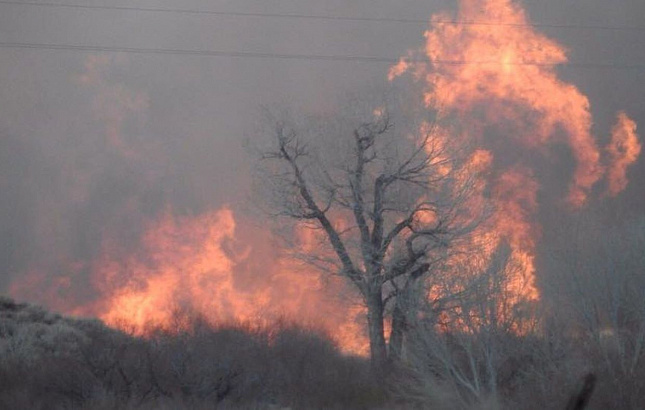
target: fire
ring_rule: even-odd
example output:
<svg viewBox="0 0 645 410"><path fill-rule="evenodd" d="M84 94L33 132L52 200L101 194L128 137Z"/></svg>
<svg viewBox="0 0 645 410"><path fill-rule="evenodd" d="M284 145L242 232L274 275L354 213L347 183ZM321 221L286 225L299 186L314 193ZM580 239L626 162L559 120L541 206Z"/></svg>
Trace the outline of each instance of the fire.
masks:
<svg viewBox="0 0 645 410"><path fill-rule="evenodd" d="M641 151L641 145L636 133L637 127L636 123L632 120L623 112L618 114L617 124L613 127L611 141L606 149L610 158L610 165L607 176L608 182L608 190L610 195L615 196L626 188L628 182L627 177L627 169L631 165L638 159Z"/></svg>
<svg viewBox="0 0 645 410"><path fill-rule="evenodd" d="M334 338L345 352L364 355L367 346L360 322L361 310L335 302L330 292L326 292L318 276L306 271L291 259L285 257L267 261L249 261L253 256L252 244L239 249L236 239L236 221L232 210L225 208L195 217L176 217L169 211L151 225L141 240L141 250L124 254L122 249L107 249L95 265L94 274L95 286L104 294L95 310L106 323L144 335L152 328L176 329L182 323L176 323L176 311L183 310L198 314L214 325L233 323L249 323L268 326L283 318L308 326L317 326ZM337 283L331 283L332 292L338 292Z"/></svg>
<svg viewBox="0 0 645 410"><path fill-rule="evenodd" d="M484 128L488 124L511 125L514 137L527 147L539 146L560 139L568 143L577 161L577 166L571 187L569 200L578 205L584 203L591 188L602 176L599 150L590 131L592 122L588 99L577 88L558 79L554 65L567 62L565 49L532 28L524 11L510 0L491 0L481 1L463 0L456 20L501 23L497 25L456 25L437 23L431 31L426 32L425 54L430 62L422 64L405 62L427 85L425 100L429 107L442 107L458 113L462 118L473 114L473 110L483 110L483 115L479 117L480 124L471 118L471 138L482 139L484 135L472 135L475 128ZM449 16L440 13L432 18L432 22L451 20ZM390 77L401 73L401 67L391 70ZM561 126L566 132L557 132Z"/></svg>
<svg viewBox="0 0 645 410"><path fill-rule="evenodd" d="M229 310L223 310L222 306L231 303L229 295L231 288L231 269L234 263L222 248L222 241L232 237L235 227L232 213L225 209L196 220L177 219L168 211L158 223L150 228L142 239L143 252L119 257L108 251L95 263L94 278L96 287L108 297L100 317L110 324L125 322L137 329L143 329L149 322L154 325L169 323L177 306L185 304L201 313L210 304L209 315L224 319ZM218 292L207 299L203 298L206 289ZM242 301L233 299L233 303L244 306Z"/></svg>
<svg viewBox="0 0 645 410"><path fill-rule="evenodd" d="M487 243L484 253L491 256L502 240L512 248L512 259L522 268L513 281L520 296L535 300L539 295L534 283L536 242L541 234L534 217L538 209L537 194L541 185L529 164L523 163L517 153L527 151L544 156L554 143L566 144L577 163L569 187L567 202L575 207L581 206L587 201L593 186L607 173L610 193L615 195L626 187L626 169L638 158L640 147L635 133L636 125L625 115L620 113L611 144L607 149L609 164L603 165L601 152L591 131L592 117L588 98L573 85L565 82L558 77L555 67L568 61L565 47L535 30L521 4L512 0L461 0L456 17L442 12L431 17L431 27L425 34L425 48L419 52L411 52L389 71L390 81L409 72L424 88L424 100L427 108L440 113L439 123L450 131L453 139L479 147L480 165L491 168L485 179L496 210L489 223L478 234L478 241ZM469 22L469 24L452 24L445 21Z"/></svg>
<svg viewBox="0 0 645 410"><path fill-rule="evenodd" d="M516 299L536 299L540 296L535 284L535 252L541 229L535 220L540 182L535 169L518 154L528 151L534 156L546 156L554 144L566 144L577 163L568 186L567 203L580 207L588 200L594 186L605 176L609 194L615 196L627 187L627 170L640 156L641 146L636 133L636 123L624 113L619 114L609 145L601 151L591 131L592 119L589 100L579 89L557 77L556 66L568 62L565 47L535 30L523 8L514 0L461 0L455 20L474 24L449 24L453 17L444 12L432 16L423 51L411 52L389 71L390 81L407 73L423 86L425 106L440 113L437 130L425 123L419 133L438 132L445 141L449 139L476 147L466 168L482 177L474 182L471 217L481 211L488 196L495 206L494 213L463 246L481 248L484 262L489 262L503 241L510 247L514 275L508 290ZM101 295L93 306L61 307L68 312L96 314L109 324L144 334L152 327L176 329L176 311L185 310L199 314L212 324L243 322L270 324L283 317L307 325L315 324L334 337L345 352L367 355L368 347L364 323L365 308L337 298L347 291L342 281L325 280L289 256L267 251L268 233L241 246L236 215L228 207L194 216L176 216L169 210L150 223L137 248L127 249L105 238L102 256L90 263L94 287ZM108 144L130 161L142 161L141 152L151 151L147 144L144 150L123 136L125 125L148 109L148 96L107 81L104 71L111 61L103 57L89 58L79 82L96 90L98 96L92 104L98 119L105 123ZM71 289L76 274L80 276L86 267L81 263L72 276L45 284L46 273L34 270L12 286L12 294L31 298L35 288ZM303 250L318 249L320 238L311 230L302 229L295 232ZM432 223L433 214L420 214L421 223ZM61 299L54 291L44 298ZM378 118L384 111L379 108L372 113ZM481 260L466 263L481 264Z"/></svg>

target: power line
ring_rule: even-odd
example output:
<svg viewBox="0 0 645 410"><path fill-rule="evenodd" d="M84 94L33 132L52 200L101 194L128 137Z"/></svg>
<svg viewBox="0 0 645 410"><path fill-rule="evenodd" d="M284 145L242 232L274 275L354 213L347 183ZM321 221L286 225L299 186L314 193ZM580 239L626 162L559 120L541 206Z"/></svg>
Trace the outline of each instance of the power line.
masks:
<svg viewBox="0 0 645 410"><path fill-rule="evenodd" d="M324 55L252 52L212 50L172 49L160 48L143 48L121 47L86 45L7 42L0 42L0 48L55 50L77 51L84 52L99 52L145 54L178 55L238 58L273 59L328 61L364 62L393 64L399 62L399 58L353 55ZM530 62L518 62L504 63L497 61L433 60L434 61L418 60L420 62L430 62L437 65L481 65L496 64L518 66L531 66L554 67L563 64ZM600 63L568 63L563 67L621 70L645 70L645 65L606 64Z"/></svg>
<svg viewBox="0 0 645 410"><path fill-rule="evenodd" d="M155 54L180 55L245 58L297 59L302 60L352 61L390 63L396 63L399 59L372 56L340 55L317 55L295 54L266 53L252 52L178 49L117 47L103 46L60 44L20 43L0 42L0 48L36 49L59 50L103 52L118 52L138 54Z"/></svg>
<svg viewBox="0 0 645 410"><path fill-rule="evenodd" d="M25 1L0 1L0 4L75 9L101 10L124 11L149 12L180 14L207 15L235 17L287 18L302 19L362 22L401 23L405 24L428 25L429 19L416 19L381 17L358 17L280 13L265 13L243 12L220 11L189 9L177 9L119 6L82 5L76 4ZM544 23L526 24L491 22L447 20L445 21L432 21L435 24L486 26L531 27L586 30L629 31L645 32L645 27L621 26L577 25L543 24Z"/></svg>

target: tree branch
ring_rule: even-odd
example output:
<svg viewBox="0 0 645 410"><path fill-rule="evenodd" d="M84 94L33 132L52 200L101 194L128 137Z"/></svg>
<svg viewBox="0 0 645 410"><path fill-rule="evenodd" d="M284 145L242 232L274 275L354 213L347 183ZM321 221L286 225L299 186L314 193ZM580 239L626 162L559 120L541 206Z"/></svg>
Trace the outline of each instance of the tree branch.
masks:
<svg viewBox="0 0 645 410"><path fill-rule="evenodd" d="M339 235L326 215L326 209L321 209L316 202L312 194L301 169L297 162L298 157L307 153L299 145L295 135L286 138L279 127L277 137L278 139L280 158L287 162L290 166L292 170L295 184L301 197L305 202L306 206L309 211L309 218L318 220L327 235L332 247L342 263L344 272L349 278L359 285L362 283L362 277L356 268L346 248ZM293 140L295 145L290 153L290 146Z"/></svg>

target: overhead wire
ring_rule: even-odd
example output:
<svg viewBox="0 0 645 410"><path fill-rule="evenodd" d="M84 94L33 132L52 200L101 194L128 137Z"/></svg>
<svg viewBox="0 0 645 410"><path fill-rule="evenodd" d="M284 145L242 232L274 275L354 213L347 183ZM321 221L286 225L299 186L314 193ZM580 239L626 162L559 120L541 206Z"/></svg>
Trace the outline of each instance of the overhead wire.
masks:
<svg viewBox="0 0 645 410"><path fill-rule="evenodd" d="M388 17L369 17L347 16L320 15L289 13L249 12L204 10L175 8L171 9L167 8L128 6L87 5L66 3L2 0L0 4L56 8L114 11L124 11L147 12L179 14L207 15L237 17L247 17L299 19L328 20L360 22L400 23L407 24L422 24L426 25L430 23L429 19L398 18ZM633 31L645 32L645 27L627 26L610 26L575 24L554 24L542 23L526 24L494 22L453 20L433 20L431 24L468 25L522 27L536 27L581 30Z"/></svg>
<svg viewBox="0 0 645 410"><path fill-rule="evenodd" d="M112 46L88 45L80 45L60 43L4 42L0 42L0 48L28 49L59 50L89 52L104 52L142 54L179 55L219 57L267 59L327 61L366 62L393 64L399 62L401 58L355 55L328 55L254 52L186 49L118 47ZM553 67L557 66L583 68L634 70L645 70L645 65L608 64L596 63L557 63L523 62L477 61L455 60L415 60L406 59L406 61L417 61L431 63L437 65L482 65L495 64L517 66L532 66Z"/></svg>
<svg viewBox="0 0 645 410"><path fill-rule="evenodd" d="M249 52L239 51L153 48L118 47L112 46L58 43L0 42L0 48L58 50L98 52L117 52L137 54L156 54L243 58L285 59L296 60L366 62L386 63L390 64L397 63L401 58L357 55L332 55L298 54L266 52ZM15 5L100 10L176 13L181 14L201 14L221 16L248 17L262 17L285 18L377 22L429 24L429 20L415 19L383 18L331 16L299 14L263 13L219 11L186 9L148 8L144 7L120 6L82 5L77 4L7 0L0 0L0 5ZM572 63L513 62L440 60L429 61L423 60L438 65L503 64L507 65L554 66L606 69L639 70L645 70L645 65L634 64ZM574 29L635 30L645 32L645 28L637 27L568 25L540 24L520 24L485 22L449 21L439 21L433 20L432 24L503 26L549 27Z"/></svg>

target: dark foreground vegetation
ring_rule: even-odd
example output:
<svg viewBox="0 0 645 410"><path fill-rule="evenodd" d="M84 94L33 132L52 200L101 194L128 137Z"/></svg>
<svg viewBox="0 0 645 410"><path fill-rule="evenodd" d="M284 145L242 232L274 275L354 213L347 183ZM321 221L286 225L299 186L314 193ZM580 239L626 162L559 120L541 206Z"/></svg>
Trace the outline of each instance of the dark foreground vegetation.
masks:
<svg viewBox="0 0 645 410"><path fill-rule="evenodd" d="M295 326L279 325L271 329L256 329L242 326L213 329L195 319L190 332L158 332L147 338L137 338L107 327L97 320L74 319L50 313L41 308L0 298L0 409L217 409L328 408L376 408L385 403L384 390L370 379L368 363L362 359L342 356L329 339Z"/></svg>
<svg viewBox="0 0 645 410"><path fill-rule="evenodd" d="M621 353L613 350L611 339L604 340L606 351L594 350L591 344L579 345L575 339L567 340L544 333L543 337L523 337L500 333L484 335L428 335L421 328L409 335L419 342L410 345L403 363L392 370L385 381L379 383L371 378L368 360L344 356L324 335L299 327L282 324L269 329L256 329L246 326L212 328L195 319L189 332L158 332L147 338L137 338L107 327L97 320L74 319L50 313L41 308L0 297L0 409L373 409L409 408L458 409L564 409L587 400L591 409L638 408L645 402L645 369L639 366L629 375L618 372L614 366L622 358L607 355ZM576 391L588 394L594 383L595 389L590 397L575 398Z"/></svg>

